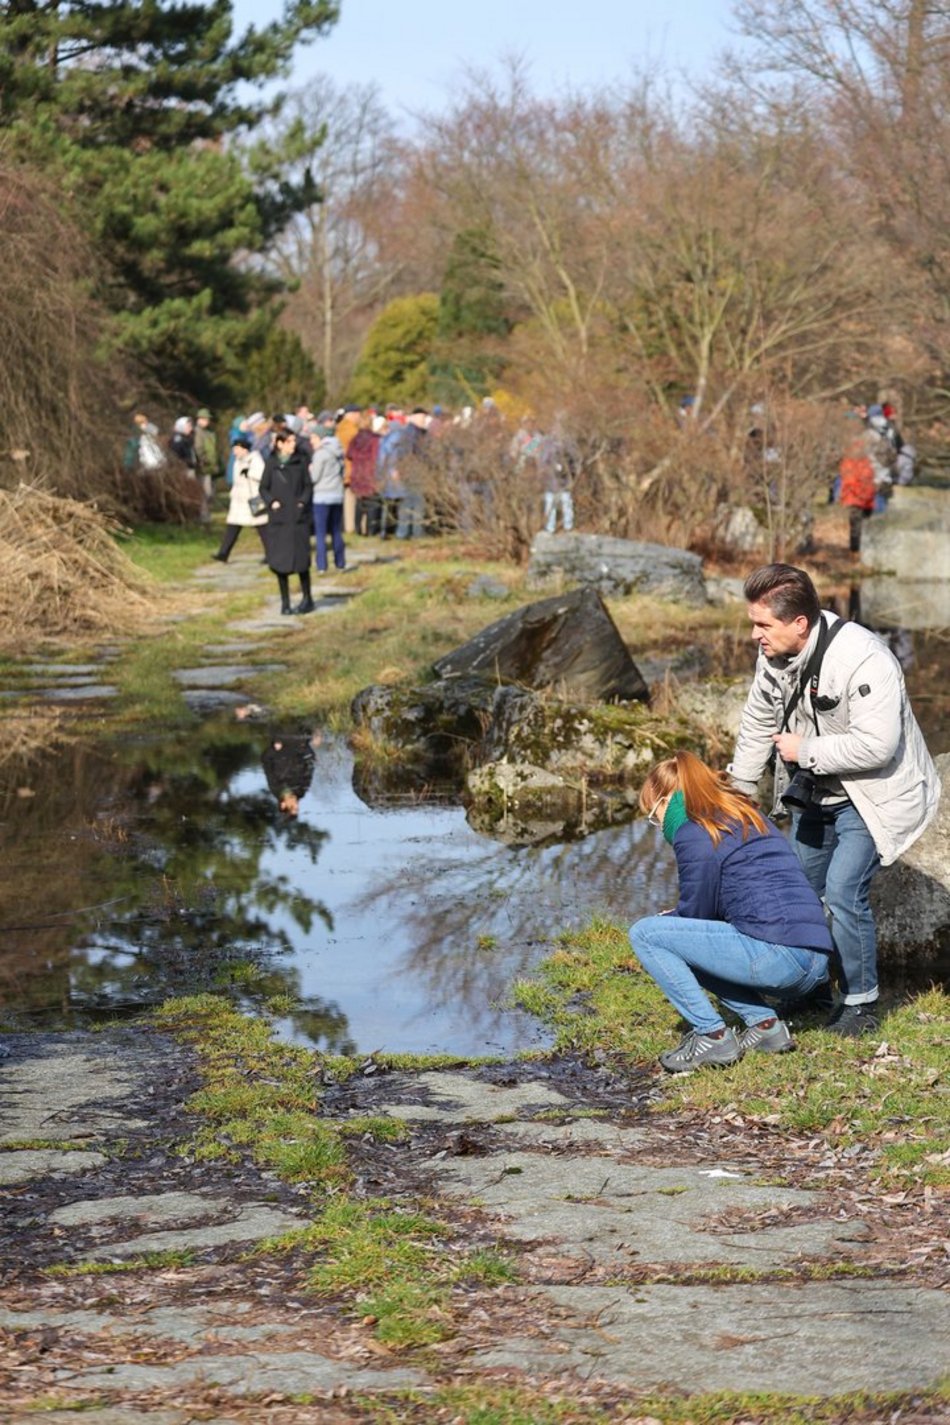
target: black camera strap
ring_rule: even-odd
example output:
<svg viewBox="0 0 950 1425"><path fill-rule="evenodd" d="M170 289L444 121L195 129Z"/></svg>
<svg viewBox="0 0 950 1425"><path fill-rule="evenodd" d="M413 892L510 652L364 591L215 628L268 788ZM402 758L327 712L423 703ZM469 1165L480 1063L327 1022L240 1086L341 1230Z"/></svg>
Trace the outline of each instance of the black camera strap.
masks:
<svg viewBox="0 0 950 1425"><path fill-rule="evenodd" d="M806 686L809 686L812 705L812 716L816 726L816 733L819 732L817 717L814 707L814 701L817 694L820 672L824 656L831 643L847 621L839 619L831 628L822 616L820 616L818 635L815 648L803 671L797 688L784 712L780 733L788 731L791 718L804 693Z"/></svg>

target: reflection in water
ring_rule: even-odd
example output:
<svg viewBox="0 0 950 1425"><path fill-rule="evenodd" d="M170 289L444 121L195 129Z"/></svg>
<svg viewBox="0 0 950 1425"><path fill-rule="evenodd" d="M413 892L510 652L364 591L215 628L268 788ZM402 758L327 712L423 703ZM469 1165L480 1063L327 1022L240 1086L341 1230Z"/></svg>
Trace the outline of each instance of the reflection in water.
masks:
<svg viewBox="0 0 950 1425"><path fill-rule="evenodd" d="M478 834L453 800L449 785L424 777L397 792L380 777L354 768L349 750L332 741L318 747L305 779L263 762L272 740L264 730L226 721L160 742L69 747L34 769L12 769L0 789L0 1022L61 1023L140 1008L175 993L226 987L248 1008L284 996L282 1030L287 1036L331 1051L510 1052L536 1041L537 1026L502 1007L510 984L546 953L555 935L601 914L626 923L669 906L675 893L675 862L657 834L638 819L565 843L574 828L552 823L549 836L510 845ZM939 631L917 630L897 646L916 713L934 754L948 749L949 643ZM293 780L300 798L296 816L279 808L279 798ZM734 655L751 668L751 642L741 641ZM862 612L846 588L838 612Z"/></svg>
<svg viewBox="0 0 950 1425"><path fill-rule="evenodd" d="M10 872L0 889L0 988L5 1014L16 1022L59 1023L141 1008L170 994L227 986L248 1008L287 995L295 1005L281 1025L287 1036L339 1052L386 1050L506 1053L536 1041L537 1026L502 1006L509 984L538 960L556 933L600 913L631 920L670 901L673 863L650 829L640 822L596 834L574 844L515 849L481 837L467 825L463 809L443 803L370 809L355 795L351 754L339 743L319 746L310 787L301 784L298 815L281 812L262 760L271 740L252 728L226 723L187 739L101 750L78 747L48 761L23 798L14 783L0 794L0 838Z"/></svg>

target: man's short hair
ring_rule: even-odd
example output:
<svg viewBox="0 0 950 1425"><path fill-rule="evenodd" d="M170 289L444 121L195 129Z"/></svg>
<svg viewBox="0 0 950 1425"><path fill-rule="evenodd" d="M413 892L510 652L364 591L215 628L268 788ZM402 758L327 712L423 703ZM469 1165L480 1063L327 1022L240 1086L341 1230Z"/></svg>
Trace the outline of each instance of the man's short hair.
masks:
<svg viewBox="0 0 950 1425"><path fill-rule="evenodd" d="M810 629L818 621L821 611L818 595L810 578L803 570L783 563L771 563L753 572L745 581L744 594L748 603L764 603L780 621L790 623L799 616L806 616Z"/></svg>

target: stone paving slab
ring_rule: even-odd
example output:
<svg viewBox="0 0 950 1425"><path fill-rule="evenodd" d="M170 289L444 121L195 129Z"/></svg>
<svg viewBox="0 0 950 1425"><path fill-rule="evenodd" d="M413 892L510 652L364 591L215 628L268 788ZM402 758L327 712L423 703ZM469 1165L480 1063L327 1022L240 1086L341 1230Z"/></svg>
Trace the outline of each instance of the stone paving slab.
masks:
<svg viewBox="0 0 950 1425"><path fill-rule="evenodd" d="M93 1425L194 1425L195 1416L192 1410L147 1410L138 1405L134 1406L98 1406L84 1407L80 1417ZM13 1425L37 1425L41 1421L45 1425L77 1425L78 1418L75 1410L43 1410L40 1415L35 1411L24 1412L16 1411L5 1418ZM209 1417L202 1415L202 1425L235 1425L233 1418L219 1416Z"/></svg>
<svg viewBox="0 0 950 1425"><path fill-rule="evenodd" d="M345 1387L349 1390L383 1391L417 1386L427 1383L424 1373L408 1368L371 1369L329 1359L308 1351L242 1356L199 1356L166 1365L143 1365L121 1362L109 1367L63 1373L56 1389L81 1392L100 1390L113 1391L178 1390L192 1386L220 1386L239 1396L267 1395L275 1392L291 1396L336 1390Z"/></svg>
<svg viewBox="0 0 950 1425"><path fill-rule="evenodd" d="M202 656L214 660L234 660L243 658L258 651L263 645L248 641L219 644L207 644L202 646L201 651Z"/></svg>
<svg viewBox="0 0 950 1425"><path fill-rule="evenodd" d="M93 1152L77 1151L59 1152L51 1148L0 1152L0 1186L11 1186L18 1185L36 1178L61 1176L81 1173L99 1166L107 1161L103 1154Z"/></svg>
<svg viewBox="0 0 950 1425"><path fill-rule="evenodd" d="M412 1083L415 1094L421 1088L432 1103L394 1103L380 1105L376 1111L382 1114L413 1121L494 1123L500 1118L519 1115L529 1109L562 1109L566 1114L572 1107L573 1102L541 1080L513 1085L497 1085L456 1073L432 1072L416 1075ZM408 1086L409 1081L396 1079L394 1083Z"/></svg>
<svg viewBox="0 0 950 1425"><path fill-rule="evenodd" d="M192 712L204 715L239 706L248 702L247 693L220 689L188 689L183 691L183 699Z"/></svg>
<svg viewBox="0 0 950 1425"><path fill-rule="evenodd" d="M101 663L70 664L37 662L20 665L17 671L36 679L83 678L97 677L102 674Z"/></svg>
<svg viewBox="0 0 950 1425"><path fill-rule="evenodd" d="M80 686L70 686L64 684L42 690L42 695L46 700L71 702L93 700L106 700L118 697L119 689L111 685L99 684L84 684Z"/></svg>
<svg viewBox="0 0 950 1425"><path fill-rule="evenodd" d="M198 689L221 689L228 688L259 675L265 675L285 671L285 665L277 662L257 665L221 665L217 664L174 670L172 676L182 687Z"/></svg>
<svg viewBox="0 0 950 1425"><path fill-rule="evenodd" d="M504 1216L503 1234L521 1241L558 1240L561 1253L605 1265L729 1263L765 1270L801 1258L859 1248L866 1229L853 1221L845 1226L818 1214L823 1201L819 1195L800 1190L759 1186L731 1170L724 1176L709 1176L725 1171L716 1165L662 1168L624 1163L600 1155L568 1156L519 1152L433 1161L445 1190L466 1199L476 1197L488 1211ZM709 1231L710 1221L727 1210L763 1211L815 1206L816 1219L791 1226L773 1223L759 1230L724 1234Z"/></svg>
<svg viewBox="0 0 950 1425"><path fill-rule="evenodd" d="M204 1341L218 1346L225 1342L258 1342L300 1332L300 1323L266 1322L251 1326L236 1325L229 1317L239 1317L250 1309L244 1302L220 1299L213 1308L180 1306L155 1308L144 1312L134 1311L120 1318L90 1309L17 1311L0 1309L0 1327L17 1331L28 1330L39 1327L74 1333L95 1334L106 1332L121 1335L145 1336L171 1340L193 1346Z"/></svg>
<svg viewBox="0 0 950 1425"><path fill-rule="evenodd" d="M585 1324L563 1323L555 1341L515 1338L502 1347L475 1355L468 1363L471 1368L521 1368L535 1375L559 1375L578 1370L584 1377L642 1389L720 1390L785 1392L808 1395L924 1389L936 1385L950 1368L950 1294L870 1282L814 1283L793 1287L723 1285L719 1286L555 1287L534 1295L589 1318Z"/></svg>
<svg viewBox="0 0 950 1425"><path fill-rule="evenodd" d="M139 1087L139 1077L117 1053L110 1053L103 1040L97 1043L98 1053L61 1044L44 1053L30 1056L28 1074L13 1059L0 1064L0 1144L40 1140L96 1138L146 1126L141 1120L130 1118L122 1107L128 1095Z"/></svg>
<svg viewBox="0 0 950 1425"><path fill-rule="evenodd" d="M143 1226L157 1229L139 1233L123 1241L106 1243L84 1255L83 1261L109 1260L153 1252L191 1249L200 1250L265 1239L299 1227L302 1219L266 1204L256 1203L235 1204L232 1200L181 1192L102 1198L75 1202L49 1213L49 1221L63 1227L91 1227L113 1222L132 1228Z"/></svg>
<svg viewBox="0 0 950 1425"><path fill-rule="evenodd" d="M650 1132L638 1127L621 1127L614 1123L588 1119L576 1119L564 1124L530 1121L519 1121L494 1125L503 1136L523 1145L567 1151L575 1148L582 1149L593 1146L620 1154L630 1154L652 1142Z"/></svg>

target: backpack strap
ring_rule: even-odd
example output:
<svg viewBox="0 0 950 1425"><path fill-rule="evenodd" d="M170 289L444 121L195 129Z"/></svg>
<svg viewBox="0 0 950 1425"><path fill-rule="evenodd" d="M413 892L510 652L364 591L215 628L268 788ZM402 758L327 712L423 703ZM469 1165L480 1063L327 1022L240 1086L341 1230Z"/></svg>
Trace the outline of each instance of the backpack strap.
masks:
<svg viewBox="0 0 950 1425"><path fill-rule="evenodd" d="M823 660L828 648L847 621L839 619L831 628L821 616L820 625L816 645L811 657L802 672L798 687L785 710L780 733L788 731L790 720L808 685L812 709L812 717L819 732L817 717L814 707L814 700L817 694L820 673Z"/></svg>

